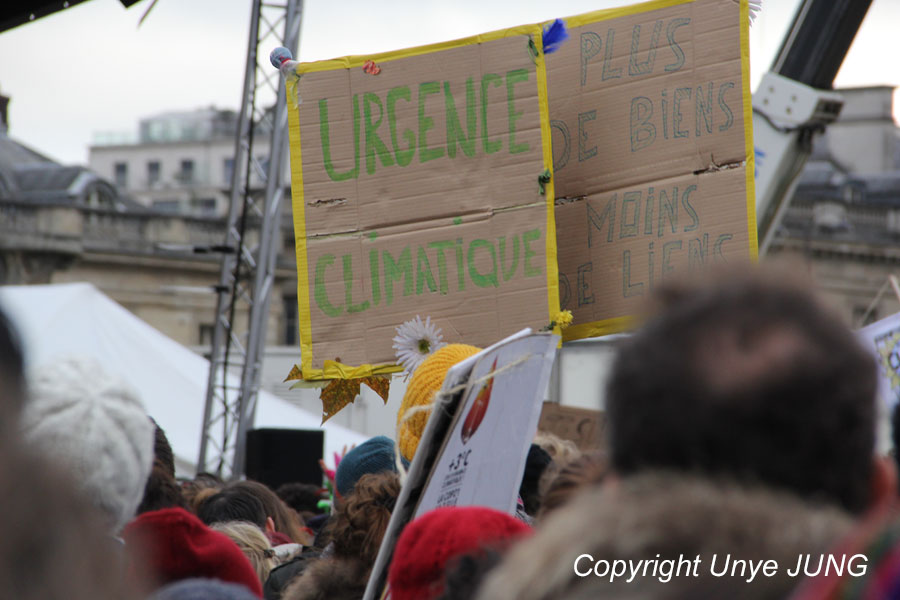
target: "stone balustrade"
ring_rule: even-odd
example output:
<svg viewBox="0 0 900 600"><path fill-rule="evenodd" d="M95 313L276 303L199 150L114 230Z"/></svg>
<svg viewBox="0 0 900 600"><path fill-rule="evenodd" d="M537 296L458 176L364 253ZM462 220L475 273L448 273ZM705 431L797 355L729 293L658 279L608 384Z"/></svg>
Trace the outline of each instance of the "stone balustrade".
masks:
<svg viewBox="0 0 900 600"><path fill-rule="evenodd" d="M151 255L200 259L217 261L220 254L196 252L192 249L224 244L226 221L221 218L207 218L144 212L121 212L113 210L81 207L68 204L41 204L11 201L0 201L0 251L23 250L75 255L92 252ZM282 227L282 234L285 238L278 246L280 250L279 267L287 267L294 264L290 240L293 233L289 222ZM245 244L254 249L259 240L259 219L250 219L245 237Z"/></svg>

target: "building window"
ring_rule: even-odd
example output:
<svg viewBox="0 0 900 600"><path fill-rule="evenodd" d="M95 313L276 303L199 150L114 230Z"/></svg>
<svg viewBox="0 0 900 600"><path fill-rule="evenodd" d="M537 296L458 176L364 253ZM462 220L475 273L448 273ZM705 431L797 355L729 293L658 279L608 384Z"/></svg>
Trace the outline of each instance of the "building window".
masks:
<svg viewBox="0 0 900 600"><path fill-rule="evenodd" d="M225 158L223 161L223 177L225 186L230 186L231 184L234 172L234 158Z"/></svg>
<svg viewBox="0 0 900 600"><path fill-rule="evenodd" d="M293 295L288 295L284 297L284 313L285 335L285 344L290 346L298 343L298 303L297 296Z"/></svg>
<svg viewBox="0 0 900 600"><path fill-rule="evenodd" d="M148 161L147 166L147 172L148 186L154 186L160 182L160 161Z"/></svg>
<svg viewBox="0 0 900 600"><path fill-rule="evenodd" d="M194 161L190 159L185 159L180 162L179 181L184 184L189 184L194 182Z"/></svg>
<svg viewBox="0 0 900 600"><path fill-rule="evenodd" d="M213 341L214 331L214 325L210 324L199 324L199 345L211 345Z"/></svg>
<svg viewBox="0 0 900 600"><path fill-rule="evenodd" d="M152 203L153 208L161 212L176 213L180 211L180 201L176 199L154 199Z"/></svg>
<svg viewBox="0 0 900 600"><path fill-rule="evenodd" d="M114 165L114 179L115 185L122 189L127 188L128 171L126 162L116 162Z"/></svg>
<svg viewBox="0 0 900 600"><path fill-rule="evenodd" d="M206 215L213 215L216 211L216 202L215 198L192 198L190 202L192 211L197 214Z"/></svg>

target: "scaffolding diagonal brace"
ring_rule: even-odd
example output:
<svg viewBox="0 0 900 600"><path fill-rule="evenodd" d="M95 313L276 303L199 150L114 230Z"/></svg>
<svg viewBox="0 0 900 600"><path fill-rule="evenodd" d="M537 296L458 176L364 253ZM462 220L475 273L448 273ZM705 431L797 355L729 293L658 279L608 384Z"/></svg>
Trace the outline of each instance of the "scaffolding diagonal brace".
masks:
<svg viewBox="0 0 900 600"><path fill-rule="evenodd" d="M287 110L283 80L278 76L277 94L271 100L275 106L269 141L268 168L258 177L266 186L255 196L250 184L251 173L261 168L254 155L254 135L263 131L267 119L260 119L258 107L264 106L260 96L265 90L273 91L271 67L265 50L260 62L260 49L284 46L297 54L303 9L303 0L289 0L281 5L253 0L251 14L246 67L239 122L236 136L227 231L224 245L236 251L223 254L217 291L216 312L197 471L213 472L227 479L240 478L244 467L246 434L252 425L259 387L260 366L265 345L271 291L274 287L276 260L280 244L280 204L283 197L282 180L287 148ZM254 244L248 243L249 233L255 229L260 239ZM278 24L285 24L280 39L275 30Z"/></svg>

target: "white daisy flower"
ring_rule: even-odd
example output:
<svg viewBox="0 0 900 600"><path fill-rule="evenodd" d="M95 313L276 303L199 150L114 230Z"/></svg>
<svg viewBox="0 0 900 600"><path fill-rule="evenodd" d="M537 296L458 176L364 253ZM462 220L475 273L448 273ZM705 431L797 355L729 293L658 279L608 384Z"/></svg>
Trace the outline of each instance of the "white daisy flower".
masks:
<svg viewBox="0 0 900 600"><path fill-rule="evenodd" d="M393 346L398 362L403 366L405 371L410 374L434 351L446 345L443 341L441 330L431 322L430 317L426 317L424 321L418 315L413 319L405 322L396 329L397 334L393 339Z"/></svg>
<svg viewBox="0 0 900 600"><path fill-rule="evenodd" d="M762 9L762 0L748 0L749 8L749 13L750 23L752 24L758 16Z"/></svg>

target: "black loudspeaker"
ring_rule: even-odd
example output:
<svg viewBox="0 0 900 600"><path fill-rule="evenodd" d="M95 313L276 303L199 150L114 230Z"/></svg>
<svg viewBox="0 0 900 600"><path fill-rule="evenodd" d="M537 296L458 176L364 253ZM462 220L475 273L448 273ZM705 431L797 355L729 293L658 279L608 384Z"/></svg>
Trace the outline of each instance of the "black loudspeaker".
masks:
<svg viewBox="0 0 900 600"><path fill-rule="evenodd" d="M245 477L265 484L274 490L284 483L297 482L321 485L323 475L318 461L323 458L324 430L272 429L255 429L247 432L245 471Z"/></svg>

